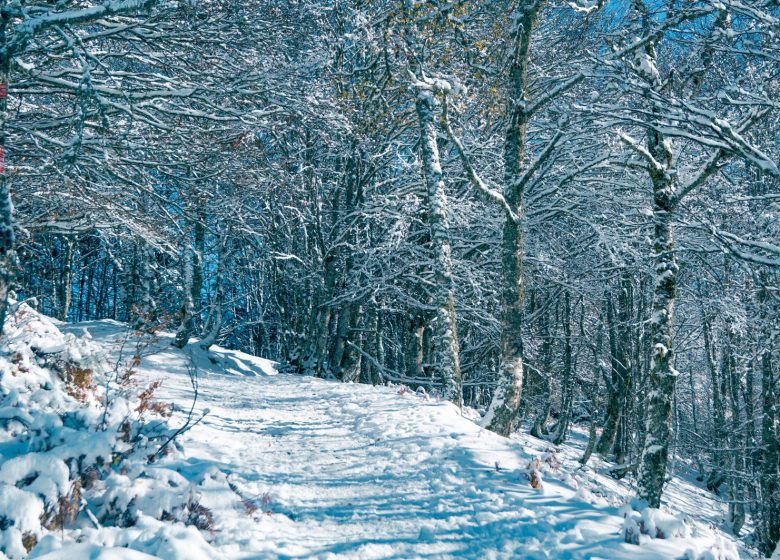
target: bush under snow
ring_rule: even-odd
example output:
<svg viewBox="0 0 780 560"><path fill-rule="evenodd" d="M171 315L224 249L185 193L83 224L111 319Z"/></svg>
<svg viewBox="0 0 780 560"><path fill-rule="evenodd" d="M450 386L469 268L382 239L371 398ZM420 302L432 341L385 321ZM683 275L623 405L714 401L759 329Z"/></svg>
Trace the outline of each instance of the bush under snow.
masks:
<svg viewBox="0 0 780 560"><path fill-rule="evenodd" d="M132 369L140 363L144 339L128 334L125 352L127 363L110 364L102 348L86 335L80 337L61 331L55 322L21 303L6 323L5 335L0 340L0 560L39 557L73 542L86 542L109 546L127 547L168 558L198 558L197 550L209 547L197 528L208 529L209 513L197 503L198 487L156 458L176 452L175 443L164 446L173 433L167 422L167 406L154 400L153 393L157 385L140 385ZM185 540L191 552L177 556L177 542ZM105 558L116 558L107 550Z"/></svg>

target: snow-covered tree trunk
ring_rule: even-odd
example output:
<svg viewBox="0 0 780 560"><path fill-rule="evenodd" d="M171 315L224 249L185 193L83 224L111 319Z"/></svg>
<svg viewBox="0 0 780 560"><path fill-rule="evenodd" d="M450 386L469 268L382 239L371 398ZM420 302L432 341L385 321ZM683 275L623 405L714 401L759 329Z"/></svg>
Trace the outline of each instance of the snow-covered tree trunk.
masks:
<svg viewBox="0 0 780 560"><path fill-rule="evenodd" d="M740 447L743 438L739 399L740 391L740 384L736 361L733 350L732 341L733 333L729 331L727 336L722 358L723 377L727 382L731 424L730 439L730 448L737 451ZM745 522L744 481L741 475L744 471L743 465L746 452L741 453L733 452L731 458L729 484L729 511L732 530L735 535L739 534Z"/></svg>
<svg viewBox="0 0 780 560"><path fill-rule="evenodd" d="M420 140L423 170L427 193L427 214L431 235L431 248L433 253L434 281L432 289L432 304L435 309L435 315L431 322L433 350L430 373L442 384L442 397L459 405L462 399L461 376L460 368L451 256L451 246L446 208L447 204L444 181L440 163L435 116L436 100L431 89L424 87L418 87L415 103L420 130Z"/></svg>
<svg viewBox="0 0 780 560"><path fill-rule="evenodd" d="M8 299L15 272L15 238L12 213L13 209L11 200L6 160L8 129L8 94L11 53L6 49L8 27L10 23L9 18L5 11L6 1L4 0L0 4L4 11L0 19L0 332L2 332L8 307Z"/></svg>
<svg viewBox="0 0 780 560"><path fill-rule="evenodd" d="M592 404L590 408L591 419L590 424L588 442L581 458L579 461L583 465L587 464L596 446L598 438L597 431L597 426L599 422L599 397L600 385L599 380L605 376L603 370L601 355L603 340L603 323L599 321L595 335L595 341L592 347L593 353L593 378L594 382L591 385L588 396Z"/></svg>
<svg viewBox="0 0 780 560"><path fill-rule="evenodd" d="M501 299L501 353L497 386L484 421L486 428L508 437L516 423L520 408L524 377L522 330L523 323L524 291L523 186L521 179L527 140L528 115L526 107L529 56L532 33L538 14L545 2L538 0L531 2L522 2L513 15L512 44L508 90L509 101L508 114L509 123L506 130L504 146L504 197L517 219L505 219L501 244L502 274Z"/></svg>
<svg viewBox="0 0 780 560"><path fill-rule="evenodd" d="M646 435L638 477L638 495L652 507L659 507L665 480L670 444L672 440L672 411L677 373L674 368L673 335L673 323L677 284L678 266L675 252L674 231L674 212L676 203L674 190L675 176L670 170L672 160L671 145L658 131L650 130L648 134L648 151L658 165L650 168L653 191L653 213L654 237L653 244L654 278L652 313L649 327L652 346L652 360L649 375L649 390L646 417Z"/></svg>
<svg viewBox="0 0 780 560"><path fill-rule="evenodd" d="M404 368L398 368L405 372L408 377L413 378L419 378L423 376L424 352L423 342L425 330L425 318L422 312L418 311L412 313L405 323L404 336L404 350L401 354L404 362Z"/></svg>
<svg viewBox="0 0 780 560"><path fill-rule="evenodd" d="M535 369L539 370L536 375L541 392L537 398L535 417L530 432L533 436L541 439L548 434L547 423L550 417L552 393L551 380L551 373L553 358L553 345L554 333L549 326L549 317L551 313L549 311L542 314L540 330L542 341L537 365Z"/></svg>
<svg viewBox="0 0 780 560"><path fill-rule="evenodd" d="M705 360L710 374L710 382L712 393L712 421L714 430L712 436L713 440L712 467L707 479L707 488L712 491L716 491L724 481L722 453L721 448L725 447L724 442L725 417L723 401L721 395L721 384L713 353L711 328L708 317L702 311L702 323L703 329L702 334L704 345Z"/></svg>
<svg viewBox="0 0 780 560"><path fill-rule="evenodd" d="M595 451L603 456L611 453L616 444L621 418L627 413L624 409L631 381L630 324L633 288L630 278L622 277L618 285L617 311L609 295L607 301L607 317L611 363L611 372L604 426Z"/></svg>
<svg viewBox="0 0 780 560"><path fill-rule="evenodd" d="M194 312L193 289L194 291L194 249L188 241L183 249L182 260L182 273L183 285L181 286L182 296L182 302L180 312L180 320L173 345L179 348L184 348L188 343L193 332L194 324L193 316Z"/></svg>
<svg viewBox="0 0 780 560"><path fill-rule="evenodd" d="M565 441L566 436L571 418L574 395L574 383L571 326L571 310L570 293L564 291L562 324L563 336L563 366L561 386L561 397L562 401L560 407L558 421L552 441L555 445L559 445Z"/></svg>
<svg viewBox="0 0 780 560"><path fill-rule="evenodd" d="M758 539L761 551L769 558L774 548L780 541L780 430L778 426L778 398L776 390L776 382L771 345L763 351L761 358L762 382L762 439L760 489L760 503ZM772 339L778 340L770 334L765 338L768 345Z"/></svg>
<svg viewBox="0 0 780 560"><path fill-rule="evenodd" d="M214 283L214 293L212 297L209 314L206 323L207 330L201 340L200 345L204 350L207 350L216 343L220 331L223 325L223 308L225 297L226 250L227 236L221 236L218 241L217 265Z"/></svg>
<svg viewBox="0 0 780 560"><path fill-rule="evenodd" d="M66 237L62 241L65 250L59 272L55 289L57 293L58 306L56 314L58 320L67 321L72 304L73 282L74 240L72 237Z"/></svg>
<svg viewBox="0 0 780 560"><path fill-rule="evenodd" d="M155 300L152 294L154 286L154 276L153 261L155 257L154 249L149 245L144 242L138 250L138 259L137 264L138 268L137 279L138 284L135 298L132 323L134 328L141 330L151 327L157 319L157 308Z"/></svg>
<svg viewBox="0 0 780 560"><path fill-rule="evenodd" d="M202 256L204 251L205 237L204 218L202 210L193 225L194 233L194 245L189 242L189 234L185 240L182 257L182 276L183 280L182 293L182 302L180 310L180 321L173 345L179 348L183 348L188 344L190 337L194 334L196 315L200 311L201 294L203 283L203 269Z"/></svg>

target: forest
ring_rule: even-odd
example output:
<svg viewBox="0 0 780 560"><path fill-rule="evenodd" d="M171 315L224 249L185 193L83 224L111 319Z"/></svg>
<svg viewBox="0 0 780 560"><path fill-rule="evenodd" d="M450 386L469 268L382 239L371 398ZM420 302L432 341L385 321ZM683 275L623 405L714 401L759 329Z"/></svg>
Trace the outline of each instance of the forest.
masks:
<svg viewBox="0 0 780 560"><path fill-rule="evenodd" d="M645 507L660 508L668 480L685 469L727 508L726 530L769 559L780 541L780 3L773 0L1 0L0 23L0 326L24 304L63 323L115 320L147 334L170 330L172 347L206 352L219 346L275 361L281 373L376 386L394 385L478 413L480 425L501 436L524 433L559 447L579 429L587 436L580 464L602 457Z"/></svg>

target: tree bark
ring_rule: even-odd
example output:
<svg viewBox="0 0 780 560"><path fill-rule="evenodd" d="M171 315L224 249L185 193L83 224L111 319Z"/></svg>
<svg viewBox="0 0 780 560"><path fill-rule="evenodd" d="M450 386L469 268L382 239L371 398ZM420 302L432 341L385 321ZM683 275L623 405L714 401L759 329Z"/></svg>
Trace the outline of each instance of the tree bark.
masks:
<svg viewBox="0 0 780 560"><path fill-rule="evenodd" d="M188 344L189 340L193 333L194 325L194 305L193 296L195 289L194 271L195 265L195 252L188 239L183 249L182 260L182 276L183 280L182 291L182 301L180 313L180 321L173 344L176 348L183 348Z"/></svg>
<svg viewBox="0 0 780 560"><path fill-rule="evenodd" d="M650 507L659 508L665 480L669 453L669 445L672 439L672 409L677 373L674 368L674 356L672 340L678 269L674 243L674 176L667 168L651 169L653 192L653 211L654 233L653 258L655 262L652 316L650 322L650 334L652 345L652 357L649 379L649 391L646 418L646 436L638 475L638 494ZM648 150L657 162L671 162L672 155L669 146L659 132L650 129L648 133Z"/></svg>
<svg viewBox="0 0 780 560"><path fill-rule="evenodd" d="M217 265L214 292L206 325L208 329L201 340L200 345L202 349L207 350L216 343L223 321L223 308L225 297L225 285L226 252L227 235L218 238L218 246Z"/></svg>
<svg viewBox="0 0 780 560"><path fill-rule="evenodd" d="M436 102L432 91L422 88L418 88L415 105L419 123L423 170L427 191L428 218L430 227L434 265L434 286L432 290L432 302L435 309L435 316L431 322L433 349L430 374L442 384L442 397L460 406L462 399L461 374L460 370L456 315L454 301L454 284L452 276L451 249L447 216L445 186L439 156L435 123L435 108Z"/></svg>
<svg viewBox="0 0 780 560"><path fill-rule="evenodd" d="M157 319L157 312L156 303L152 295L154 280L154 271L152 262L155 258L154 249L144 242L138 249L137 270L137 291L133 285L136 297L130 299L133 316L132 324L135 329L144 330L153 326Z"/></svg>
<svg viewBox="0 0 780 560"><path fill-rule="evenodd" d="M562 328L564 336L563 341L564 345L563 352L563 378L561 386L561 406L554 436L552 441L556 445L560 445L565 439L570 421L573 403L574 393L574 387L573 362L571 338L571 308L570 295L567 290L564 295Z"/></svg>
<svg viewBox="0 0 780 560"><path fill-rule="evenodd" d="M541 325L540 332L542 339L541 347L539 352L540 356L539 365L541 372L537 374L538 379L541 384L541 394L537 403L537 409L530 432L533 436L541 439L548 434L547 425L550 416L551 400L551 375L553 352L553 333L549 327L549 313L543 313L541 319ZM553 328L558 328L555 324Z"/></svg>
<svg viewBox="0 0 780 560"><path fill-rule="evenodd" d="M709 369L712 392L712 420L714 429L713 438L712 467L706 482L708 490L716 492L724 481L722 451L720 450L723 446L725 422L724 407L721 395L721 384L713 353L711 328L709 320L702 310L702 320L705 358Z"/></svg>
<svg viewBox="0 0 780 560"><path fill-rule="evenodd" d="M762 446L761 461L762 469L760 485L761 501L759 531L759 547L762 553L767 557L771 556L780 539L780 434L778 430L776 383L773 368L771 346L772 335L765 337L769 347L765 349L761 358L762 378Z"/></svg>
<svg viewBox="0 0 780 560"><path fill-rule="evenodd" d="M730 331L727 335L727 343L723 352L723 376L727 381L731 420L730 445L732 450L730 466L729 489L730 502L729 506L730 520L732 524L732 531L738 536L745 522L744 496L743 485L744 481L740 475L743 470L744 453L736 451L742 444L743 439L741 431L741 426L739 396L739 382L736 361L733 354L732 339L733 335Z"/></svg>
<svg viewBox="0 0 780 560"><path fill-rule="evenodd" d="M530 45L533 31L538 15L545 2L541 0L522 2L513 15L514 22L512 32L512 55L508 87L509 102L508 113L509 123L505 134L504 151L504 197L517 218L504 221L501 247L502 263L501 310L501 354L497 386L484 421L486 428L507 437L515 427L520 409L524 378L522 329L524 317L524 243L522 226L524 213L523 200L523 185L521 179L526 146L529 115L526 110Z"/></svg>
<svg viewBox="0 0 780 560"><path fill-rule="evenodd" d="M618 437L619 428L623 415L628 392L631 382L630 321L633 304L633 288L630 279L623 277L618 284L617 312L610 296L607 300L607 316L611 362L611 372L605 421L603 429L596 448L596 452L602 455L609 455L616 446L621 446Z"/></svg>
<svg viewBox="0 0 780 560"><path fill-rule="evenodd" d="M57 318L62 321L67 321L72 303L73 286L72 288L73 277L74 241L72 238L65 238L62 240L65 247L65 252L58 284L59 298L59 307L57 310Z"/></svg>
<svg viewBox="0 0 780 560"><path fill-rule="evenodd" d="M7 42L6 32L9 25L9 17L4 10L0 23L0 333L2 333L8 309L8 298L15 275L16 262L15 247L15 237L8 172L6 163L8 120L8 95L11 54L6 50ZM1 6L5 7L7 1L3 0Z"/></svg>

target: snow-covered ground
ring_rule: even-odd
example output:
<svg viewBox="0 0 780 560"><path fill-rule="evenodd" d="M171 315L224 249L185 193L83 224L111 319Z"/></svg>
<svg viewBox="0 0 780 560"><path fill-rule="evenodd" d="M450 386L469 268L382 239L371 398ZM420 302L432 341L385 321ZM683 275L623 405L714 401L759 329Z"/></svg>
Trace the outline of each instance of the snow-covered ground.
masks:
<svg viewBox="0 0 780 560"><path fill-rule="evenodd" d="M179 438L180 450L144 467L145 471L127 483L139 515L131 527L120 528L84 523L45 537L30 557L48 560L144 560L155 557L171 560L303 558L407 559L420 558L597 558L612 559L737 558L735 545L715 527L724 509L710 495L690 483L674 480L669 494L677 505L676 518L658 520L666 532L676 530L683 537L654 540L642 534L639 546L624 543L622 505L631 492L627 485L602 474L598 458L583 470L577 461L581 436L554 452L550 444L524 435L510 441L482 429L452 406L394 387L372 387L278 374L270 361L214 347L208 354L194 344L183 351L170 347L171 337L162 333L158 342L144 348L139 373L149 380L162 379L157 398L175 403L174 426L182 423L191 406L193 391L190 374L197 371L198 395L194 417L203 419ZM127 350L126 326L110 320L58 327L78 336L88 332L93 342L107 349L110 363ZM184 493L191 512L188 526L170 512ZM160 494L160 480L172 494Z"/></svg>

